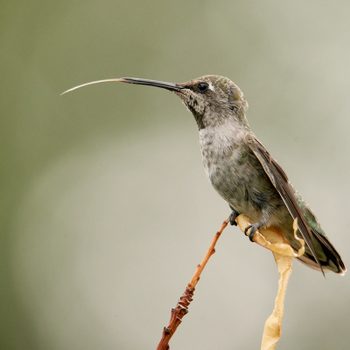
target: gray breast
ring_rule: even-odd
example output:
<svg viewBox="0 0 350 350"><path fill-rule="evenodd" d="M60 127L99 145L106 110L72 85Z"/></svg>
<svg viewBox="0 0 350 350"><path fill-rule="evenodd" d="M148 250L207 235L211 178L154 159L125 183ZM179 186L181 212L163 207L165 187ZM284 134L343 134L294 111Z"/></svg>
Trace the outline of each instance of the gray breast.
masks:
<svg viewBox="0 0 350 350"><path fill-rule="evenodd" d="M282 204L279 196L266 175L259 162L242 139L237 138L237 133L229 135L225 134L221 134L206 132L200 137L203 162L207 174L212 184L219 194L234 208L241 213L248 215L253 219L258 219L261 215L262 209L269 209L268 206L275 207Z"/></svg>

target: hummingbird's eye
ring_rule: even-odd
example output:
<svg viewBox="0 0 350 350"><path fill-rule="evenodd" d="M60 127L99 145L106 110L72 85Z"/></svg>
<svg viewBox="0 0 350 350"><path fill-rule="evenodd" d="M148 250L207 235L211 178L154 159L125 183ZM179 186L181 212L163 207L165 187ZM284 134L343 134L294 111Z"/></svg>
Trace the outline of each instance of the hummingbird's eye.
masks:
<svg viewBox="0 0 350 350"><path fill-rule="evenodd" d="M202 93L206 92L208 90L209 86L209 84L205 82L199 82L197 86L199 91Z"/></svg>

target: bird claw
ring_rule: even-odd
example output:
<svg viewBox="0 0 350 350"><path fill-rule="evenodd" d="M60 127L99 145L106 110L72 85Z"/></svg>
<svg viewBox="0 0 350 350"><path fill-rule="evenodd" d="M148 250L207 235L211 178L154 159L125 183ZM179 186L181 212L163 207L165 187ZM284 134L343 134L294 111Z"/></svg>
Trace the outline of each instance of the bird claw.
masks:
<svg viewBox="0 0 350 350"><path fill-rule="evenodd" d="M239 214L236 210L232 210L232 211L229 217L229 221L232 226L237 226L236 218L240 215Z"/></svg>
<svg viewBox="0 0 350 350"><path fill-rule="evenodd" d="M261 226L261 225L257 223L255 224L251 224L245 228L244 233L247 237L248 236L251 242L254 242L254 237L256 232ZM250 231L248 234L249 229Z"/></svg>

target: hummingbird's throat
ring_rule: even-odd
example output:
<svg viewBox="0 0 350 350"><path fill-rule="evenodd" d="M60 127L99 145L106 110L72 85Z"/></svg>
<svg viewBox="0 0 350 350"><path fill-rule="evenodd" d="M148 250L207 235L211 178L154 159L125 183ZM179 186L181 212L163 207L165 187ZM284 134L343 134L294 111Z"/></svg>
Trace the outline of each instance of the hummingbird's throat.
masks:
<svg viewBox="0 0 350 350"><path fill-rule="evenodd" d="M204 129L205 125L203 121L206 110L206 106L205 101L200 101L196 95L192 91L188 90L183 90L175 92L177 96L178 95L185 106L187 110L191 112L195 119L199 130Z"/></svg>

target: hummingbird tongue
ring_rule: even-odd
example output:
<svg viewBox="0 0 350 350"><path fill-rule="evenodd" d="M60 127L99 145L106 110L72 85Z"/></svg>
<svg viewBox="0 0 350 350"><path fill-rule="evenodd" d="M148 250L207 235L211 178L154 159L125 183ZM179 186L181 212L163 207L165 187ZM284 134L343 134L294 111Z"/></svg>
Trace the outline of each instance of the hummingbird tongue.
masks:
<svg viewBox="0 0 350 350"><path fill-rule="evenodd" d="M109 82L120 82L125 83L142 85L155 87L162 88L172 91L179 91L183 89L184 89L184 87L176 84L175 83L159 81L155 80L138 78L130 77L125 77L121 78L115 78L93 81L81 84L77 86L71 88L60 94L63 95L70 92L71 92L83 87L91 85Z"/></svg>

